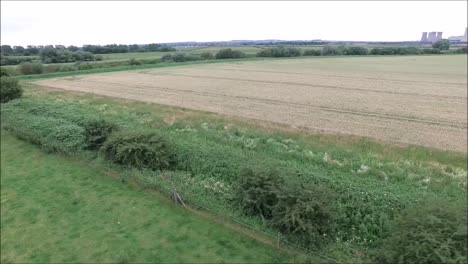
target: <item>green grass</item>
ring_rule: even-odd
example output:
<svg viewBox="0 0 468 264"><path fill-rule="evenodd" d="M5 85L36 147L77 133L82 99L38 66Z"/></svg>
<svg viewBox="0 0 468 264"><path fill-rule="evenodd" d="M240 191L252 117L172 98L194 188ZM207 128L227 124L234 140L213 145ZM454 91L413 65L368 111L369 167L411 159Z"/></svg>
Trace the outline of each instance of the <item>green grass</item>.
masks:
<svg viewBox="0 0 468 264"><path fill-rule="evenodd" d="M213 222L209 219L201 218L153 193L139 191L127 184L123 184L99 170L79 161L57 155L46 154L30 144L18 140L9 134L2 131L1 158L1 263L21 263L72 262L86 263L149 262L236 262L274 262L297 261L283 253Z"/></svg>

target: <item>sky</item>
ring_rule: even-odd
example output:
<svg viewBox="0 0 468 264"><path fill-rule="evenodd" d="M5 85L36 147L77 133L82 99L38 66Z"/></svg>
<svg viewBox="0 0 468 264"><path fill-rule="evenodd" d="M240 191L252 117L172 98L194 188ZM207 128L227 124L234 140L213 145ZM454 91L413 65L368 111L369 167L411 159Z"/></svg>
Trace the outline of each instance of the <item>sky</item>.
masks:
<svg viewBox="0 0 468 264"><path fill-rule="evenodd" d="M137 44L192 41L259 40L263 39L306 40L318 39L327 40L372 41L406 41L419 40L423 31L442 31L444 37L463 35L467 24L467 1L380 1L376 2L366 1L330 1L326 2L314 1L270 1L245 1L203 2L187 1L157 2L143 1L139 2L111 1L96 2L86 1L61 2L55 1L9 1L1 0L1 45L45 45L49 44L74 45L80 46L84 44Z"/></svg>

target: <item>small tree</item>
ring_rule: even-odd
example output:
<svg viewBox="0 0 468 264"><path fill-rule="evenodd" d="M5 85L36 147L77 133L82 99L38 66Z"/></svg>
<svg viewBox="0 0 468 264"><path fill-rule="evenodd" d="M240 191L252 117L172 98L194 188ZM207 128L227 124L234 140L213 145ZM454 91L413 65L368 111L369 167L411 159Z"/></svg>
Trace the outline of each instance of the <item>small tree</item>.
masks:
<svg viewBox="0 0 468 264"><path fill-rule="evenodd" d="M436 49L445 50L449 50L450 46L450 43L448 39L443 39L441 40L436 41L438 42L433 43L432 47Z"/></svg>
<svg viewBox="0 0 468 264"><path fill-rule="evenodd" d="M18 82L18 80L11 77L3 76L0 79L0 101L1 103L5 103L16 98L18 98L22 96L23 91L21 87Z"/></svg>
<svg viewBox="0 0 468 264"><path fill-rule="evenodd" d="M254 215L258 215L269 220L272 216L272 210L278 201L278 191L282 183L282 181L279 175L278 171L271 169L245 168L240 171L238 188L237 189L237 197L243 211L247 214Z"/></svg>

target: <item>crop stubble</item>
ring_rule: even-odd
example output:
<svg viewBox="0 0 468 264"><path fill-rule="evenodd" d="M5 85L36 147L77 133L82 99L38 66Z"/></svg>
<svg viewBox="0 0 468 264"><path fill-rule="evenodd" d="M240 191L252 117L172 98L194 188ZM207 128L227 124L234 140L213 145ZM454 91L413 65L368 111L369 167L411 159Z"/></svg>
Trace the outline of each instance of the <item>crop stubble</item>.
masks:
<svg viewBox="0 0 468 264"><path fill-rule="evenodd" d="M279 123L329 133L358 135L395 143L414 144L463 152L467 152L467 94L466 55L458 56L381 57L365 58L324 58L281 60L212 64L90 75L42 80L35 83L49 87L165 104Z"/></svg>

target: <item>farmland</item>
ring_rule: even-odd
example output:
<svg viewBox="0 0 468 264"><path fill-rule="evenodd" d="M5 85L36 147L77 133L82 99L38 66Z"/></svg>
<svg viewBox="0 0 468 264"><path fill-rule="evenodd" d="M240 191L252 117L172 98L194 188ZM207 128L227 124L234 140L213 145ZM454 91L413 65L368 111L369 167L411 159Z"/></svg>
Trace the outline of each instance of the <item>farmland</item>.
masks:
<svg viewBox="0 0 468 264"><path fill-rule="evenodd" d="M30 198L29 185L10 175L38 173L30 183L52 196L60 195L74 201L100 204L112 211L103 217L120 217L125 210L156 220L148 228L150 233L168 229L159 240L148 240L140 221L130 221L128 213L125 222L132 222L126 234L138 243L111 245L96 252L66 252L55 257L40 249L35 255L18 245L2 242L2 251L9 252L4 261L63 260L144 261L153 258L163 261L221 261L252 262L301 261L306 260L282 249L270 258L263 256L271 250L240 235L229 240L235 247L237 259L232 258L229 252L216 250L216 241L205 250L219 254L203 256L193 254L202 250L199 246L213 240L209 234L198 236L198 228L188 235L190 242L180 241L176 236L185 229L179 222L193 215L161 203L161 196L153 199L140 190L176 190L188 204L201 205L209 220L213 212L268 234L283 247L285 242L301 245L330 260L358 263L375 261L375 257L391 253L391 243L401 244L403 235L413 235L413 230L398 227L398 223L411 212L417 212L408 222L416 224L421 232L434 232L440 229L432 224L443 220L448 231L436 238L444 242L447 236L453 237L456 244L450 247L461 262L466 259L463 230L456 231L466 220L466 164L466 56L353 57L278 59L185 65L100 74L81 75L39 80L22 80L25 96L2 105L2 129L9 131L2 135L2 162L10 166L2 166L2 191L16 192L24 218L2 218L2 228L12 237L31 218L28 209L31 202L39 199ZM303 204L316 204L320 213L330 209L330 230L311 239L308 233L292 233L274 224L275 217L249 213L238 203L239 186L247 168L255 175L274 177L263 168L271 168L278 172L282 185L275 191L284 197L314 197ZM175 155L167 167L155 170L145 167L119 165L108 159L105 148L90 150L84 142L83 134L90 119L114 125L120 130L111 134L128 136L134 133L155 133L166 140ZM80 232L88 239L102 240L105 235L99 229L109 230L109 223L91 219L95 214L89 216L94 225ZM171 244L167 254L151 255L146 249L160 249L162 241ZM47 154L10 136L16 136L54 154ZM2 210L11 208L10 197L2 196ZM31 217L45 226L49 223L45 216ZM26 161L48 159L43 167ZM193 219L202 233L207 223ZM49 169L57 167L67 175L49 173ZM124 246L130 248L127 254L113 253ZM71 197L64 190L80 185ZM69 243L79 246L83 241L71 237ZM69 212L70 204L53 204ZM88 195L103 192L112 199ZM25 240L34 241L35 236L21 233ZM127 187L127 182L145 187L137 189ZM61 238L57 234L47 242L53 244ZM62 227L76 229L70 221ZM49 187L60 176L62 183ZM86 210L100 211L100 205ZM308 214L304 220L309 221L315 214ZM145 248L139 246L139 241L146 241ZM64 216L75 216L84 209ZM137 202L125 204L129 197ZM273 214L285 212L276 208ZM218 242L226 248L226 240ZM220 226L219 233L228 232ZM316 221L306 223L315 227ZM243 247L250 242L249 250Z"/></svg>
<svg viewBox="0 0 468 264"><path fill-rule="evenodd" d="M446 150L466 152L467 114L467 64L465 55L451 56L426 56L350 58L325 58L255 61L198 65L68 77L36 81L35 85L150 102L212 112L239 117L272 122L325 133L361 136L398 144L414 144Z"/></svg>

